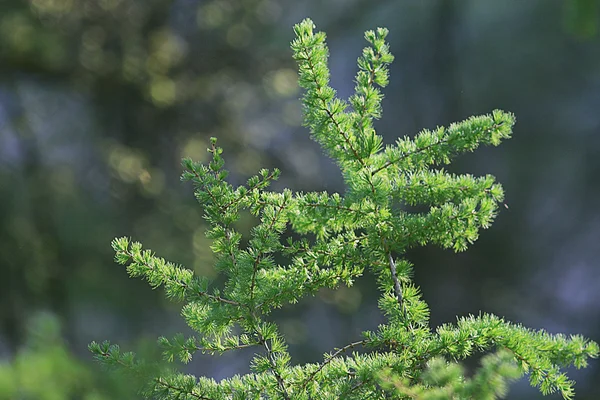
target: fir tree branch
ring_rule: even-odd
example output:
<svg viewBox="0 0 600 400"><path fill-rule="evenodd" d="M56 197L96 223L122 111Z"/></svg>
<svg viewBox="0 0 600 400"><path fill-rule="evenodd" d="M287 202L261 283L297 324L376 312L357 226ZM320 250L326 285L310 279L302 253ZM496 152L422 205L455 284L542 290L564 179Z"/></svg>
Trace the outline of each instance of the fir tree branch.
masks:
<svg viewBox="0 0 600 400"><path fill-rule="evenodd" d="M378 28L376 32L372 31L365 32L365 38L371 46L364 48L361 56L358 60L359 70L356 75L355 94L349 99L355 111L354 116L353 127L358 134L356 139L360 145L362 153L367 157L380 150L382 143L381 137L377 136L372 126L372 119L381 117L381 103L383 96L375 84L383 88L387 85L389 75L387 65L391 63L394 58L389 52L389 46L384 42L388 32L385 28Z"/></svg>
<svg viewBox="0 0 600 400"><path fill-rule="evenodd" d="M437 138L434 142L422 147L418 147L414 150L405 152L400 152L401 154L395 158L387 160L383 165L371 171L371 175L373 176L386 169L410 157L425 153L438 147L443 148L444 144L449 147L444 151L448 152L454 150L462 150L460 149L452 149L451 142L457 138L447 133L444 138ZM508 125L508 122L504 121L494 122L479 135L484 138L491 137L493 133ZM457 125L457 127L468 127L469 119ZM494 143L492 139L488 139L490 143Z"/></svg>
<svg viewBox="0 0 600 400"><path fill-rule="evenodd" d="M413 151L405 153L395 159L386 161L383 165L371 171L371 176L374 176L380 172L397 163L409 157L423 153L437 146L443 145L448 143L449 139L450 138L446 138L439 141Z"/></svg>
<svg viewBox="0 0 600 400"><path fill-rule="evenodd" d="M348 134L344 131L336 120L334 115L329 108L326 100L321 97L317 96L321 104L319 111L325 112L328 118L335 127L335 129L342 137L347 147L352 153L356 161L358 161L363 168L366 167L366 164L351 142ZM318 72L315 66L315 62L312 57L312 53L305 49L303 53L303 58L299 58L299 60L305 61L307 64L312 76L318 76ZM314 79L312 83L314 86L314 93L318 94L322 92L324 88L317 79Z"/></svg>
<svg viewBox="0 0 600 400"><path fill-rule="evenodd" d="M196 296L205 297L214 301L238 307L243 307L243 305L239 302L223 298L219 296L209 294L209 293L197 290L193 288L188 284L182 280L171 279L169 276L163 276L165 283L170 283L175 284L179 286L185 290L189 294L185 297L191 297ZM149 271L156 271L156 270L153 264L147 262L135 263L144 267ZM123 254L126 254L129 258L134 259L138 253L130 251L124 251Z"/></svg>
<svg viewBox="0 0 600 400"><path fill-rule="evenodd" d="M459 202L467 198L475 198L480 199L487 197L492 199L496 202L503 200L503 192L501 186L495 183L494 178L488 175L480 178L475 178L469 175L459 175L449 174L443 171L430 171L420 171L412 175L398 177L394 182L397 186L394 190L392 196L410 205L440 205L447 202Z"/></svg>

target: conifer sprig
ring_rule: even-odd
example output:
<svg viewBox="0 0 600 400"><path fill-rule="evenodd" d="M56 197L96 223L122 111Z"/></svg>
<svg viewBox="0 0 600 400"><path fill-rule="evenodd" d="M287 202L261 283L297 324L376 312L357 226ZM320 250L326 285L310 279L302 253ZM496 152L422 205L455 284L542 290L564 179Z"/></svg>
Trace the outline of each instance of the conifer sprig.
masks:
<svg viewBox="0 0 600 400"><path fill-rule="evenodd" d="M166 362L189 362L197 351L213 355L249 347L257 349L249 374L218 381L147 367L131 353L122 353L117 345L91 343L90 349L105 366L122 368L147 377L142 393L148 398L171 399L488 399L505 398L509 382L524 375L545 394L559 391L565 399L573 398L573 384L560 369L573 365L580 369L598 355L598 345L579 336L564 337L526 329L489 314L459 318L456 324L447 324L432 330L429 325L429 310L412 278L412 264L404 257L408 248L432 243L461 252L477 239L480 229L489 228L503 199L503 189L491 176L451 175L442 169L458 154L475 150L480 145L496 145L510 137L515 116L499 110L431 131L426 130L411 138L405 137L385 149L373 126L373 119L381 118L382 91L389 81L388 66L393 60L383 28L364 33L368 44L358 60L355 91L348 101L338 99L329 84L328 53L324 33L314 33L314 24L308 19L293 27L297 38L290 44L299 67L299 85L306 90L303 101L305 122L312 136L341 167L347 188L345 194L272 192L267 189L281 172L262 170L237 189L228 183L222 149L211 139L211 161L206 165L184 158L182 180L191 181L210 228L206 233L216 258L216 269L225 279L222 287L182 267L166 261L127 238L114 239L115 260L133 277L144 277L153 288L163 286L168 297L183 304L182 317L198 334L191 337L158 338ZM351 286L367 268L376 274L381 295L378 304L387 321L356 340L325 355L321 363L292 366L285 338L267 318L271 311L328 287ZM242 235L233 225L246 210L259 219L242 247ZM475 374L467 378L459 361L486 351ZM426 206L423 212L410 212L397 204ZM346 352L360 348L364 354Z"/></svg>

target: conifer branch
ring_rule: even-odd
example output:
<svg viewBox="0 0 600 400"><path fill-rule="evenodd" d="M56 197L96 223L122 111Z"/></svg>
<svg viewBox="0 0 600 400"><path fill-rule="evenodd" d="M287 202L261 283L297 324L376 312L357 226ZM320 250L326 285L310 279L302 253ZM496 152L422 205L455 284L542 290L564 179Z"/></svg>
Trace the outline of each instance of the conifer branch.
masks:
<svg viewBox="0 0 600 400"><path fill-rule="evenodd" d="M206 292L193 287L183 279L178 279L168 276L157 270L156 264L163 264L183 272L183 269L175 267L170 263L165 263L164 259L152 257L148 252L143 257L139 251L131 251L127 248L119 250L117 256L125 256L129 259L134 261L129 266L132 275L136 275L143 274L147 276L150 281L153 275L159 278L158 284L163 283L169 285L176 285L183 289L184 293L183 297L191 298L196 296L201 297L205 297L213 301L238 307L244 307L241 303L221 297L217 295L212 295Z"/></svg>
<svg viewBox="0 0 600 400"><path fill-rule="evenodd" d="M362 167L367 166L351 142L348 134L344 131L336 120L334 115L328 107L325 99L319 96L318 98L321 104L320 111L325 112L328 118L335 127L335 129L342 137L347 147L352 153L356 161L360 163ZM303 52L304 58L298 58L298 60L302 60L306 62L312 75L316 77L319 75L315 67L315 63L307 49ZM314 87L314 91L318 94L324 91L324 87L316 79L311 82Z"/></svg>
<svg viewBox="0 0 600 400"><path fill-rule="evenodd" d="M383 165L371 171L371 176L374 176L380 172L397 163L409 157L423 153L430 149L440 145L447 144L450 138L447 138L418 149L403 154L395 159L386 161Z"/></svg>
<svg viewBox="0 0 600 400"><path fill-rule="evenodd" d="M447 136L441 139L437 139L435 142L414 150L406 152L402 152L399 156L393 159L387 161L382 165L371 172L371 177L386 169L410 157L425 153L429 150L431 150L444 145L450 145L451 141L456 138L449 135L445 135ZM484 130L483 134L490 134L496 130L506 126L506 122L502 121L494 124L488 128Z"/></svg>
<svg viewBox="0 0 600 400"><path fill-rule="evenodd" d="M572 366L582 368L600 353L598 345L579 336L550 335L542 331L532 331L488 314L458 319L456 325L444 325L432 331L429 325L429 310L412 278L412 265L403 255L409 247L432 243L461 252L478 238L479 230L491 226L503 197L502 187L490 176L453 175L435 167L448 163L459 153L472 151L482 144L495 145L510 137L515 116L498 110L432 131L424 130L412 139L404 137L385 149L371 122L381 115L382 88L388 84L388 64L394 59L385 40L387 29L365 32L369 45L358 60L355 94L348 100L354 111L347 112L348 102L337 98L329 84L328 53L324 33L313 33L314 24L308 19L293 27L297 37L291 45L299 65L299 83L306 91L303 98L305 122L314 138L341 167L347 188L346 194L267 192L268 185L279 176L279 170L263 170L249 179L247 185L234 188L225 181L228 173L215 138L210 138L212 159L207 166L184 158L182 180L191 180L211 228L206 232L217 260L215 269L226 277L222 287L208 292L209 281L167 261L123 237L112 242L117 263L125 265L130 276L145 278L153 288L163 285L168 298L184 301L182 316L200 336L159 338L165 360L188 362L196 351L218 353L256 346L264 348L255 355L251 366L253 373L216 382L208 378L158 372L107 342L88 346L98 360L108 366L119 366L147 379L145 396L164 400L184 399L265 398L281 399L306 398L499 398L506 393L506 382L528 374L530 382L544 394L559 391L566 400L573 397L573 384L560 369ZM381 295L377 304L387 320L374 331L363 332L364 339L334 350L318 364L292 366L286 343L275 324L263 321L263 316L285 304L292 304L324 287L336 288L342 283L351 286L367 267L375 273ZM246 248L240 248L243 235L231 227L245 209L262 220L253 228ZM472 377L466 377L459 362L478 352L490 351ZM341 353L367 343L375 351L343 357ZM414 213L397 206L398 202L411 206L422 205L430 207L426 212ZM299 240L288 238L287 244L280 243L282 234L287 231L303 237ZM290 260L284 267L275 263L278 255ZM241 329L239 336L230 334L235 327Z"/></svg>

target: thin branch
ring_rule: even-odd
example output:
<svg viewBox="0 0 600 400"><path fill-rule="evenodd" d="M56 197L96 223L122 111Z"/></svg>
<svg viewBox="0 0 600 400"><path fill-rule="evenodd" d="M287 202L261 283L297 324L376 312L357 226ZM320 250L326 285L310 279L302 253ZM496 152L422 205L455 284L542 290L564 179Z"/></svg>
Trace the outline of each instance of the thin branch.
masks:
<svg viewBox="0 0 600 400"><path fill-rule="evenodd" d="M275 377L282 392L282 394L285 400L289 400L290 398L286 388L284 380L276 369L276 361L273 355L273 351L270 349L266 340L258 330L257 335L259 336L259 340L265 348L267 352L267 358L271 365L271 369Z"/></svg>
<svg viewBox="0 0 600 400"><path fill-rule="evenodd" d="M209 353L212 355L215 353L223 353L227 351L236 350L247 348L260 345L262 343L256 342L252 342L254 343L242 344L236 346L226 347L225 347L221 349L213 348L208 347L194 346L194 350L196 351L200 351Z"/></svg>
<svg viewBox="0 0 600 400"><path fill-rule="evenodd" d="M262 255L265 253L261 251L256 257L254 263L250 289L250 303L251 305L254 298L254 290L256 282L256 275L258 271L258 264ZM286 203L286 199L285 196L283 200L269 224L267 230L270 231L272 230L278 217L285 207Z"/></svg>
<svg viewBox="0 0 600 400"><path fill-rule="evenodd" d="M244 198L247 197L247 193L246 195L240 196L239 197L234 199L219 208L223 211L239 202ZM268 181L272 181L275 174L273 170L269 175L256 185L251 187L248 187L249 190L252 190L256 188L260 183L264 183Z"/></svg>
<svg viewBox="0 0 600 400"><path fill-rule="evenodd" d="M338 123L335 119L333 114L327 109L325 101L322 98L321 101L323 103L323 107L321 110L326 112L329 118L333 123L338 131L342 136L347 145L351 150L356 159L360 163L363 168L367 166L364 161L360 156L357 151L350 142L349 137L341 128Z"/></svg>
<svg viewBox="0 0 600 400"><path fill-rule="evenodd" d="M396 266L392 256L390 251L390 253L388 253L390 265L390 270L392 277L392 278L394 285L394 289L399 305L403 312L404 312L403 297L402 289L399 280L398 281Z"/></svg>
<svg viewBox="0 0 600 400"><path fill-rule="evenodd" d="M183 394L188 395L201 400L213 400L213 399L191 392L186 391L182 388L174 386L162 381L162 378L155 378L154 381L159 384L171 390L177 391L181 394Z"/></svg>
<svg viewBox="0 0 600 400"><path fill-rule="evenodd" d="M343 352L344 352L359 345L363 345L368 342L366 339L351 343L339 349L325 360L321 364L321 365L306 378L300 389L300 392L303 392L310 381L329 363L336 357Z"/></svg>
<svg viewBox="0 0 600 400"><path fill-rule="evenodd" d="M354 391L359 389L361 387L367 383L367 381L363 380L361 380L354 384L347 392L348 393L350 393Z"/></svg>
<svg viewBox="0 0 600 400"><path fill-rule="evenodd" d="M202 181L202 179L194 169L192 172L200 184L196 186L201 186L201 190L202 189L211 197L213 205L217 206L217 200L213 194L210 190L209 186Z"/></svg>
<svg viewBox="0 0 600 400"><path fill-rule="evenodd" d="M236 306L238 307L242 307L243 306L241 303L231 300L223 298L219 296L212 295L205 292L198 291L196 294L207 297L215 301ZM184 284L188 290L190 286L188 286Z"/></svg>
<svg viewBox="0 0 600 400"><path fill-rule="evenodd" d="M404 321L407 325L410 331L413 331L413 327L411 322L409 320L407 310L405 306L404 301L402 289L400 282L397 276L397 271L395 263L392 256L391 251L386 245L380 231L380 237L381 243L385 253L387 253L389 258L389 266L394 286L394 291L396 295L398 302Z"/></svg>
<svg viewBox="0 0 600 400"><path fill-rule="evenodd" d="M174 390L180 393L184 393L191 396L201 400L212 400L211 398L207 397L191 392L189 392L182 388L171 385L164 381L162 377L156 377L152 379L157 383L169 389ZM131 367L118 358L115 362L122 367L129 369ZM111 356L108 352L100 352L107 360Z"/></svg>
<svg viewBox="0 0 600 400"><path fill-rule="evenodd" d="M362 215L366 215L370 212L351 208L344 206L326 204L312 203L296 203L297 206L301 208L303 207L312 208L329 208L334 209L338 211L346 211L356 213ZM258 201L255 203L263 206L270 205L277 205L266 201Z"/></svg>

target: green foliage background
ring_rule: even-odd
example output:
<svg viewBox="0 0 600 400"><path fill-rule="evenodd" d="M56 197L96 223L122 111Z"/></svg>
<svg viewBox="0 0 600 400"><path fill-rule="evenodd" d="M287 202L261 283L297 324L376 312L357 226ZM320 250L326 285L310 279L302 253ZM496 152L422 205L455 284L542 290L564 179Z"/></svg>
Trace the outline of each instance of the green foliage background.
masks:
<svg viewBox="0 0 600 400"><path fill-rule="evenodd" d="M597 1L534 1L508 6L491 1L387 2L349 1L323 5L319 2L194 2L115 0L6 0L0 6L0 271L0 353L12 372L28 345L27 322L40 310L50 311L59 319L68 360L84 364L90 359L85 347L90 340L111 337L125 345L179 330L177 311L143 283L129 280L120 268L112 264L109 243L115 235L132 235L152 249L205 275L213 274L200 213L189 193L177 180L181 156L203 157L209 136L218 136L231 157L232 179L242 183L254 170L276 166L287 173L277 186L304 190L339 189L341 177L301 127L295 69L288 49L290 26L306 15L312 15L321 29L327 31L332 52L332 83L343 97L351 93L356 58L363 44L358 33L375 26L388 26L395 59L384 105L389 112L377 127L386 141L501 107L520 116L515 139L500 148L461 159L455 171L493 173L505 186L509 208L470 252L456 256L431 248L413 252L411 260L428 267L416 272L435 325L483 308L530 326L598 338L597 207L600 191L595 178L598 167L598 70ZM293 312L285 310L277 315L296 346L290 350L308 362L377 322L374 293L365 287L318 294L328 304L325 308L308 301ZM196 373L226 377L248 363L226 358L222 365L200 361L190 367ZM594 375L576 376L579 398L595 398ZM524 389L523 399L535 394Z"/></svg>

